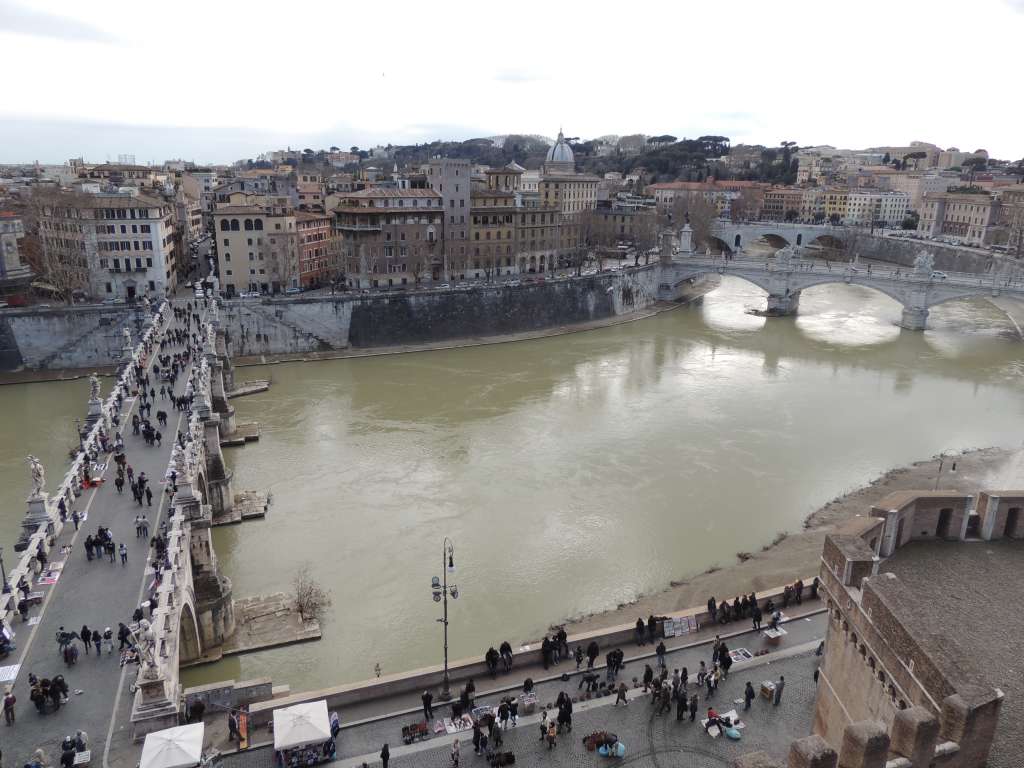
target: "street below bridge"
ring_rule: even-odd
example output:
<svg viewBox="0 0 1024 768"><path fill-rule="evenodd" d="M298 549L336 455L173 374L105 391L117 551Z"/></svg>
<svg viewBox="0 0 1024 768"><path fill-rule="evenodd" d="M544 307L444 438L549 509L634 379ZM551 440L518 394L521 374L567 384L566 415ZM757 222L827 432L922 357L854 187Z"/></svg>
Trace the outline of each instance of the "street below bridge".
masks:
<svg viewBox="0 0 1024 768"><path fill-rule="evenodd" d="M129 738L132 695L129 690L139 667L133 664L120 667L117 637L118 622L129 624L153 578L153 568L147 568L150 551L149 538L136 536L134 520L139 513L146 514L151 536L158 531L167 509L164 479L177 433L186 426L186 413L175 410L171 400L159 397L160 383L151 371L159 351L159 335L145 367L158 394L152 404L154 426L158 409L169 414L161 446L148 446L141 435L132 435L131 416L138 413L140 398L126 398L120 415L127 463L137 476L144 471L153 492L152 506L136 504L126 481L124 492L119 495L113 482L117 472L112 454L101 455L99 462L105 462L100 485L82 493L74 507L82 517L78 530L69 520L51 551L51 562L62 562L59 577L53 585L33 584L33 590L45 593L41 606L30 611L28 623L15 623L17 658L9 663L18 665L12 689L17 698L15 725L4 729L3 750L10 764L25 765L36 748L45 749L53 765L59 760L61 739L83 729L89 736L93 765L129 764L108 759L110 737ZM60 627L79 634L84 624L92 631L111 627L115 637L114 652L97 657L94 646L86 653L80 641L73 641L80 651L76 664L66 666L55 641ZM29 673L41 679L63 674L70 690L69 701L58 710L39 714L30 699ZM100 526L111 529L115 545L127 545L127 564L123 566L116 552L112 564L105 555L88 561L83 541ZM174 394L181 395L188 382L191 365L177 376ZM169 344L162 354L182 352L186 347ZM171 314L168 329L184 328Z"/></svg>

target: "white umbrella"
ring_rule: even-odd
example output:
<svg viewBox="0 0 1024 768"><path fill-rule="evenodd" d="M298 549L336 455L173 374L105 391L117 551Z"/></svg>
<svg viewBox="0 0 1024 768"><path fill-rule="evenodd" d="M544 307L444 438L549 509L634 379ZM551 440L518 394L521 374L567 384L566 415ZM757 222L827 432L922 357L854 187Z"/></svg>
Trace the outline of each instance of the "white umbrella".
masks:
<svg viewBox="0 0 1024 768"><path fill-rule="evenodd" d="M201 723L197 723L153 732L146 735L139 768L192 768L201 762L205 726Z"/></svg>
<svg viewBox="0 0 1024 768"><path fill-rule="evenodd" d="M331 739L330 724L325 699L274 710L274 742L275 750L283 750L309 744L319 744Z"/></svg>

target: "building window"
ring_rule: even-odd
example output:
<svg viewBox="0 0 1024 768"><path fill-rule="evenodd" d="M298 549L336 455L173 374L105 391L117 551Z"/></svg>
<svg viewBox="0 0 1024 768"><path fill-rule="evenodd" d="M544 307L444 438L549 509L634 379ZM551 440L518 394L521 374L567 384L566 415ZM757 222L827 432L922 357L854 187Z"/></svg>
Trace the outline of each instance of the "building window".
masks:
<svg viewBox="0 0 1024 768"><path fill-rule="evenodd" d="M255 230L260 231L264 230L263 229L263 222L261 219L257 219L256 221L255 219Z"/></svg>
<svg viewBox="0 0 1024 768"><path fill-rule="evenodd" d="M251 219L245 219L244 224L244 229L247 231L251 231L253 228L253 223Z"/></svg>
<svg viewBox="0 0 1024 768"><path fill-rule="evenodd" d="M240 227L239 220L235 219L231 219L231 231L239 231Z"/></svg>
<svg viewBox="0 0 1024 768"><path fill-rule="evenodd" d="M112 284L108 282L105 285L106 293L112 293Z"/></svg>

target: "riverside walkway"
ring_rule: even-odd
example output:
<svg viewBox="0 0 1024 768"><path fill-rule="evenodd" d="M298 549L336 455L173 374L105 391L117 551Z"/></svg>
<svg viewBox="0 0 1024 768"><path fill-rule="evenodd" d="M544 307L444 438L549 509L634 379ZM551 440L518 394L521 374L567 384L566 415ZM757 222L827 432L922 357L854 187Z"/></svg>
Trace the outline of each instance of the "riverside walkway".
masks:
<svg viewBox="0 0 1024 768"><path fill-rule="evenodd" d="M146 515L151 536L158 531L166 509L164 478L177 432L185 426L186 413L175 410L170 399L153 400L153 423L157 409L169 414L161 446L147 446L142 436L132 435L131 417L138 412L139 398L126 399L120 415L127 462L137 475L144 471L153 492L152 506L138 506L126 484L124 494L118 494L113 481L116 471L112 453L99 459L107 462L101 485L84 492L73 507L84 517L77 531L69 519L51 551L50 562L64 561L58 580L50 586L33 585L33 590L45 592L42 605L30 611L29 625L14 621L17 649L7 663L18 665L12 689L17 698L17 724L4 729L3 750L10 764L24 765L37 747L45 750L53 765L59 760L61 738L82 729L89 735L93 766L136 765L137 752L127 759L109 754L111 738L128 740L132 697L128 689L135 676L136 665L120 667L116 636L119 621L128 624L152 579L152 569L147 570L149 538L136 537L134 519L140 512ZM62 625L68 632L79 632L84 624L92 630L112 629L115 636L114 652L97 658L94 647L86 655L79 640L74 642L81 652L75 665L67 667L57 649L56 634ZM57 711L39 715L30 700L28 677L31 672L41 679L63 674L71 691L69 701ZM125 544L128 550L127 565L122 565L116 552L113 564L105 557L87 561L83 540L101 525L112 530L115 545ZM171 315L163 333L158 336L144 368L150 374L166 331L185 327ZM174 395L182 395L190 372L191 365L177 376ZM185 351L185 346L167 345L164 355ZM155 390L161 383L151 375ZM69 546L69 554L58 554Z"/></svg>
<svg viewBox="0 0 1024 768"><path fill-rule="evenodd" d="M541 709L562 691L579 697L586 661L578 673L574 660L566 660L545 670L540 663L518 663L510 673L475 678L477 703L496 705L502 696L520 694L524 679L533 678L539 707L533 715L520 714L518 727L506 733L506 749L516 751L517 763L525 757L568 765L587 759L579 739L591 730L606 729L617 732L623 740L649 753L692 748L712 756L694 765L725 765L713 755L736 755L752 749L786 750L791 740L809 734L814 694L813 673L818 663L814 652L825 633L827 618L820 600L807 600L784 611L789 619L783 625L787 633L781 646L768 646L762 634L752 631L749 620L705 627L687 636L665 639L667 670L687 668L690 676L689 694L698 694L702 714L712 704L722 712L734 708L748 679L758 688L760 681L787 676L786 706L778 710L755 701L758 725L744 734L745 742L730 745L724 738L714 741L687 723L676 726L675 711L658 719L659 728L651 732L652 710L641 688L632 690L633 678L642 679L645 663L656 669L655 642L639 647L633 642L603 646L595 670L605 680L604 654L618 646L624 651L626 664L617 679L631 687L630 700L639 699L638 706L613 708L614 695L576 704L573 733L560 739L559 753L552 757L536 742ZM429 740L406 746L401 741L401 726L424 719L419 691L368 699L357 704L338 708L343 728L338 738L338 763L346 768L378 764L382 744L389 743L393 762L411 766L446 766L453 736L433 735ZM712 643L718 633L731 650L746 649L752 654L771 647L771 653L735 663L729 678L708 702L694 683L701 659L711 668ZM273 766L272 735L264 728L250 732L251 749L223 756L224 768ZM207 744L229 754L235 747L227 738L226 714L207 710ZM469 732L461 734L463 760L473 763L474 757ZM434 718L449 716L449 705L434 698ZM466 679L453 677L452 690L456 698Z"/></svg>

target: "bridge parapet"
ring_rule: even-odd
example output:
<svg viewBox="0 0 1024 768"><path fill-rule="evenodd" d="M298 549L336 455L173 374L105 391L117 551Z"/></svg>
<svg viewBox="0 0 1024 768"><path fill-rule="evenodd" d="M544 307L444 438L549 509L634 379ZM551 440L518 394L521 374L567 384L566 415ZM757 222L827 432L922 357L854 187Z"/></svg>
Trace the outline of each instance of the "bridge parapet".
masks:
<svg viewBox="0 0 1024 768"><path fill-rule="evenodd" d="M81 446L53 495L45 491L45 475L42 465L38 465L39 479L27 500L28 511L22 525L22 533L14 548L23 555L8 573L8 583L16 586L22 577L31 583L34 572L32 563L38 552L48 552L50 540L60 534L76 499L84 493L84 471L98 461L105 443L113 443L112 433L118 431L122 404L132 391L133 371L136 366L143 365L153 348L159 345L168 327L172 314L167 300L151 311L137 345L126 344L128 354L124 367L104 401L99 398L99 381L93 377L86 429L80 433ZM11 627L16 610L16 589L8 593L0 593L0 621Z"/></svg>
<svg viewBox="0 0 1024 768"><path fill-rule="evenodd" d="M133 735L138 739L151 731L177 724L181 706L180 663L200 658L204 649L218 645L235 630L230 581L220 573L211 538L211 512L208 479L212 459L221 457L216 424L219 418L212 408L211 397L215 375L210 355L197 355L184 390L193 401L187 429L177 438L165 474L170 500L169 523L160 533L165 542L165 558L157 565L156 584L150 598L153 607L150 626L141 629L140 645L147 650L137 676L132 712ZM215 328L209 322L202 328L207 350L215 349ZM213 432L212 448L208 435Z"/></svg>

